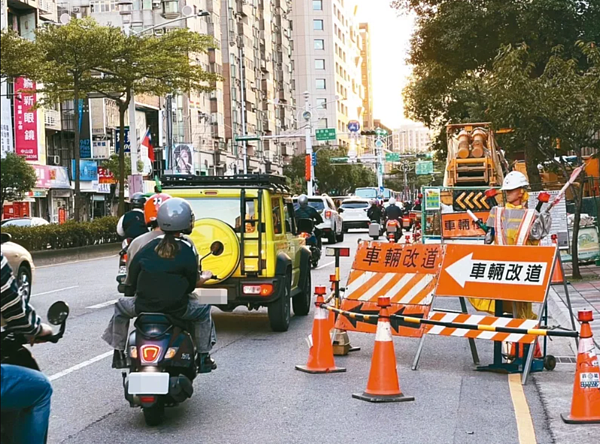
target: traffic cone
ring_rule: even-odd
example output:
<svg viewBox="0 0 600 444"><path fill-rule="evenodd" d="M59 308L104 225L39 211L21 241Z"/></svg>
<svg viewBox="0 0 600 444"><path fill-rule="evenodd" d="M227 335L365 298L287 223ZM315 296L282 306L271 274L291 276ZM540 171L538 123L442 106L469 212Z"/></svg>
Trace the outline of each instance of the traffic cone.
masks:
<svg viewBox="0 0 600 444"><path fill-rule="evenodd" d="M562 265L560 261L560 253L558 253L555 262L551 279L551 284L564 284L564 278L562 270ZM555 234L551 235L552 243L556 245L558 236Z"/></svg>
<svg viewBox="0 0 600 444"><path fill-rule="evenodd" d="M572 405L570 414L561 414L563 421L570 424L589 424L600 423L600 370L598 358L594 350L593 334L589 323L593 320L593 315L591 310L583 310L578 312L578 318L581 323L580 337L573 392Z"/></svg>
<svg viewBox="0 0 600 444"><path fill-rule="evenodd" d="M352 397L360 400L377 403L382 402L391 402L412 401L416 398L404 396L400 390L390 321L390 316L387 308L391 305L390 298L381 296L377 299L380 311L376 334L374 350L371 365L369 377L366 390L361 394L353 394Z"/></svg>
<svg viewBox="0 0 600 444"><path fill-rule="evenodd" d="M335 366L332 341L330 334L332 326L327 309L323 308L324 300L322 294L317 294L315 314L311 338L312 342L310 345L308 360L306 365L296 365L295 368L300 371L313 374L323 373L346 372L345 368Z"/></svg>

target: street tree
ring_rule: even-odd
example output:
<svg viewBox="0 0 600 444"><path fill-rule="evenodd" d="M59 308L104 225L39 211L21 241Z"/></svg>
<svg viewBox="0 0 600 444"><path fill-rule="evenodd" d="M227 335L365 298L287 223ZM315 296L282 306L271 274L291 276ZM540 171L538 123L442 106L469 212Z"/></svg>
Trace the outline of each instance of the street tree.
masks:
<svg viewBox="0 0 600 444"><path fill-rule="evenodd" d="M23 198L24 194L32 190L35 186L37 178L34 168L26 162L25 158L12 153L7 153L6 157L0 160L1 170L0 200L3 208L5 201L10 200L15 201Z"/></svg>
<svg viewBox="0 0 600 444"><path fill-rule="evenodd" d="M581 165L583 148L593 148L597 154L600 146L597 135L600 130L600 49L593 43L578 42L573 49L567 50L561 46L555 47L540 75L531 74L537 65L531 59L531 54L527 46L505 47L495 61L492 72L486 76L484 92L490 105L489 114L499 124L515 129L509 136L516 141L528 139L546 161L555 163L563 172L565 178L570 177L564 162L555 159L572 151L577 157L577 163ZM583 173L579 178L577 187L571 187L575 208L571 247L573 262L573 278L581 278L578 263L578 240L580 217L583 199L584 179Z"/></svg>
<svg viewBox="0 0 600 444"><path fill-rule="evenodd" d="M194 92L205 92L213 90L215 84L220 78L217 74L205 71L197 60L198 55L205 52L216 44L211 36L204 35L182 28L157 36L153 34L135 34L121 35L114 48L113 57L105 63L97 67L97 71L102 75L102 82L94 85L92 89L96 94L116 100L119 110L119 140L125 140L125 116L131 102L134 98L133 94L144 95L163 96L167 94L178 94ZM124 213L125 155L122 148L119 152L119 168L115 172L119 178L119 214ZM130 137L136 137L134 127Z"/></svg>

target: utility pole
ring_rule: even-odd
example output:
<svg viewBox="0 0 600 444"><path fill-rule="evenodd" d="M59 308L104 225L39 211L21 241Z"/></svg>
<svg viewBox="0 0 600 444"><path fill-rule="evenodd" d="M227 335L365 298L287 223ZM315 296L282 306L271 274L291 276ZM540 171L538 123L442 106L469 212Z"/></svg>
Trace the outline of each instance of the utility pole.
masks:
<svg viewBox="0 0 600 444"><path fill-rule="evenodd" d="M314 176L314 168L312 160L313 149L312 148L312 130L311 121L312 115L310 108L309 98L310 94L307 90L305 93L304 91L305 105L305 110L303 113L303 118L306 124L305 134L306 154L307 159L305 163L305 168L307 168L307 185L308 197L313 196L314 192L313 186Z"/></svg>
<svg viewBox="0 0 600 444"><path fill-rule="evenodd" d="M378 196L383 199L383 188L384 190L383 181L384 166L383 153L383 145L382 136L387 135L386 131L380 128L376 128L376 140L375 144L377 149L377 167L378 189Z"/></svg>
<svg viewBox="0 0 600 444"><path fill-rule="evenodd" d="M133 90L130 90L130 100L128 112L129 112L129 123L130 145L131 169L131 174L135 175L139 174L138 169L138 143L136 125L135 97Z"/></svg>
<svg viewBox="0 0 600 444"><path fill-rule="evenodd" d="M246 120L245 89L245 71L243 65L244 61L243 42L243 37L239 36L238 39L239 55L239 70L241 86L240 87L241 111L242 138L247 135ZM247 141L243 139L242 143L243 161L243 173L247 175L247 167L248 163L247 154Z"/></svg>
<svg viewBox="0 0 600 444"><path fill-rule="evenodd" d="M174 167L173 138L173 118L172 99L172 95L168 94L166 98L166 123L167 141L168 163L168 167L174 174Z"/></svg>

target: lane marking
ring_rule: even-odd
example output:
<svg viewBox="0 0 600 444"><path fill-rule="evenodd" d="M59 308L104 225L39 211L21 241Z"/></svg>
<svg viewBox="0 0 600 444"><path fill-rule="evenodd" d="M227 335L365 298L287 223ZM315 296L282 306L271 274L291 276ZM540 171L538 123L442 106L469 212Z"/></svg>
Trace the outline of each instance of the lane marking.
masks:
<svg viewBox="0 0 600 444"><path fill-rule="evenodd" d="M32 297L42 296L45 295L59 292L71 289L77 288L80 286L78 285L73 285L75 286L71 286L58 289L40 293L35 293L37 294L32 295Z"/></svg>
<svg viewBox="0 0 600 444"><path fill-rule="evenodd" d="M49 379L50 381L54 381L67 375L71 373L86 367L94 363L104 359L113 355L113 350L107 352L85 361L81 363L69 368L50 376Z"/></svg>
<svg viewBox="0 0 600 444"><path fill-rule="evenodd" d="M88 309L97 309L102 308L113 305L119 300L117 299L113 299L115 300L111 300L101 303L86 307Z"/></svg>
<svg viewBox="0 0 600 444"><path fill-rule="evenodd" d="M315 269L315 270L319 270L331 265L335 263L335 261L331 261L331 262L324 264L316 268Z"/></svg>
<svg viewBox="0 0 600 444"><path fill-rule="evenodd" d="M525 394L521 382L521 376L519 373L509 374L508 377L509 387L517 425L519 441L520 444L534 444L537 442L532 418Z"/></svg>
<svg viewBox="0 0 600 444"><path fill-rule="evenodd" d="M64 262L59 263L40 266L35 266L36 270L39 269L54 267L58 266L74 264L99 260L116 257L120 254L117 253L116 254L106 255L108 256L103 256L87 259L83 259L74 261Z"/></svg>

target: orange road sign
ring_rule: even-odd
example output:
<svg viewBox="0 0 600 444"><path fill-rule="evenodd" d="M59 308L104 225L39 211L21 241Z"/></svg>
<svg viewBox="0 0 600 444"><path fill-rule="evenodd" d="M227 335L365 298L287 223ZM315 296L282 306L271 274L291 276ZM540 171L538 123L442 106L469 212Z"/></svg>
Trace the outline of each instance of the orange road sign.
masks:
<svg viewBox="0 0 600 444"><path fill-rule="evenodd" d="M359 246L352 268L354 270L390 273L415 273L434 274L438 273L442 255L442 245L434 245L412 244L408 245L377 242L362 242Z"/></svg>
<svg viewBox="0 0 600 444"><path fill-rule="evenodd" d="M466 212L462 213L454 212L456 213L441 213L441 219L442 237L445 238L472 237L481 237L486 233L478 226L476 222L472 220ZM486 222L490 212L479 211L474 213L478 219L480 219Z"/></svg>
<svg viewBox="0 0 600 444"><path fill-rule="evenodd" d="M556 257L556 246L507 246L447 244L446 250L435 296L468 297L524 302L542 303L545 299L554 262Z"/></svg>

